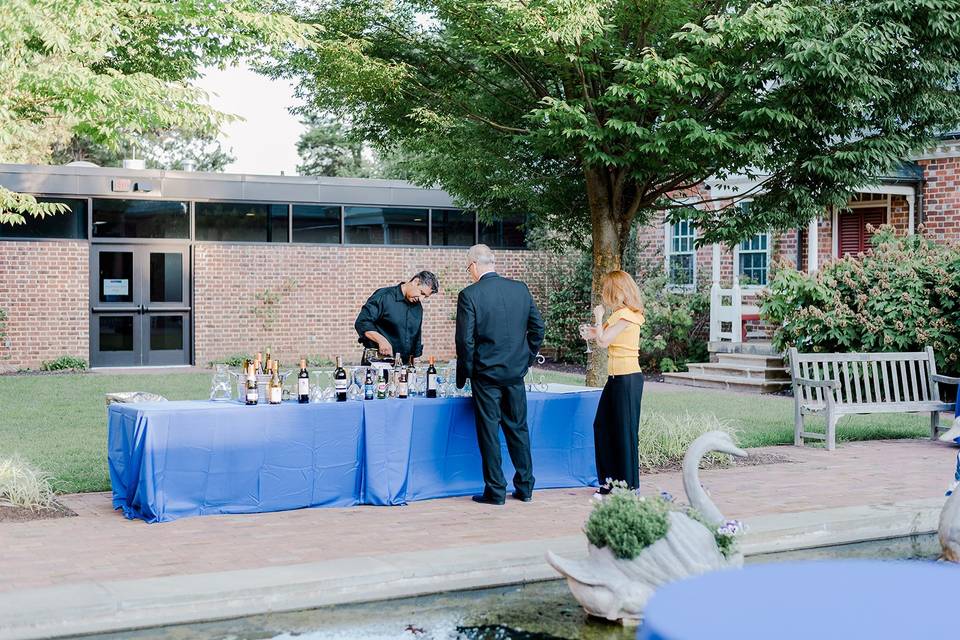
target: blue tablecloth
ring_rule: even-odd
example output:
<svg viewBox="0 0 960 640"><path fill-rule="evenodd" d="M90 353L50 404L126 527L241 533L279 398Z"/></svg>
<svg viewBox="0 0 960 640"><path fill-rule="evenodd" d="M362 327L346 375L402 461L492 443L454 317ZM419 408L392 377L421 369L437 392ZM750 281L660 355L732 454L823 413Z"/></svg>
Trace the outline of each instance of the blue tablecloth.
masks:
<svg viewBox="0 0 960 640"><path fill-rule="evenodd" d="M667 585L656 592L646 608L643 624L638 631L639 640L711 640L731 638L742 640L810 640L814 639L933 640L957 638L958 631L949 605L941 611L931 604L944 594L954 594L960 584L960 566L919 561L886 561L838 560L834 561L795 563L774 563L712 573Z"/></svg>
<svg viewBox="0 0 960 640"><path fill-rule="evenodd" d="M483 485L471 400L463 398L418 399L309 404L286 402L279 406L189 401L109 405L108 455L114 506L130 517L155 522L195 515L262 512L318 506L395 505L414 500L480 493ZM528 394L528 419L537 488L596 485L592 424L600 394L592 391L572 394L536 393ZM503 445L504 471L510 481L513 469Z"/></svg>

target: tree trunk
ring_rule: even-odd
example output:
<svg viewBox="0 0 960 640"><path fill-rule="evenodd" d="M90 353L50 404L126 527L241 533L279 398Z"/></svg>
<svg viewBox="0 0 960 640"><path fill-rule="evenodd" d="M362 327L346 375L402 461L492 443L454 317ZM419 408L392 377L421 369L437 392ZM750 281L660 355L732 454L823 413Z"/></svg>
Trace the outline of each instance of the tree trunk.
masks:
<svg viewBox="0 0 960 640"><path fill-rule="evenodd" d="M592 249L593 253L592 272L592 307L601 303L601 281L604 275L611 271L620 269L623 241L620 231L620 215L611 201L607 175L602 171L587 169L586 174L587 191L592 223ZM604 385L607 377L607 350L595 347L588 358L586 381L587 386L600 387ZM592 317L592 308L588 314Z"/></svg>

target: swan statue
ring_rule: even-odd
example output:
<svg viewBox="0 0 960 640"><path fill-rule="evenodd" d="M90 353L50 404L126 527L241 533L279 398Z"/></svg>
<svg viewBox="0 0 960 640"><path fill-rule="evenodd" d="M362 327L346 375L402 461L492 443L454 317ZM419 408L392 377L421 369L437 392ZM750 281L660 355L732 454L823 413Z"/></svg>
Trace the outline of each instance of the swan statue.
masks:
<svg viewBox="0 0 960 640"><path fill-rule="evenodd" d="M589 615L630 624L637 623L648 600L658 586L686 577L724 568L742 566L743 556L738 552L726 558L717 546L714 530L725 522L724 517L703 488L699 479L699 462L708 452L717 451L744 458L747 453L735 445L728 434L720 431L710 431L698 437L687 450L682 465L683 486L689 502L714 528L710 528L680 511L672 510L667 514L668 526L666 535L641 551L634 559L617 558L608 547L600 548L588 543L588 557L583 560L565 559L548 550L546 557L549 564L565 577L573 595Z"/></svg>
<svg viewBox="0 0 960 640"><path fill-rule="evenodd" d="M958 453L954 482L946 493L948 498L941 512L938 529L939 539L942 549L942 559L956 563L960 563L960 494L956 491L960 483L960 453Z"/></svg>

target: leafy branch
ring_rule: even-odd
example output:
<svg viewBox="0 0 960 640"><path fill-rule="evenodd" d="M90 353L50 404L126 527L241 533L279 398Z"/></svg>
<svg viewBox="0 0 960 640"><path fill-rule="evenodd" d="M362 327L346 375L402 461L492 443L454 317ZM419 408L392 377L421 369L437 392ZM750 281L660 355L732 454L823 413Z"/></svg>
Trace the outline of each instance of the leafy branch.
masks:
<svg viewBox="0 0 960 640"><path fill-rule="evenodd" d="M298 284L297 280L287 279L277 290L267 288L262 291L255 294L256 304L248 310L259 320L262 329L266 332L271 331L276 321L280 306L283 301L293 290Z"/></svg>

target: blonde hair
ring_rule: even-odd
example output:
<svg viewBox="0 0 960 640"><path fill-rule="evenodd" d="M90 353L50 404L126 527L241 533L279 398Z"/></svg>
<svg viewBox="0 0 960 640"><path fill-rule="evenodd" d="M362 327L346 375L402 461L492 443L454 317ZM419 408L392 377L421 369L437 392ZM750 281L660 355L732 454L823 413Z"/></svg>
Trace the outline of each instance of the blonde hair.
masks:
<svg viewBox="0 0 960 640"><path fill-rule="evenodd" d="M603 303L614 311L625 306L635 312L643 313L642 297L639 289L633 278L623 270L616 270L608 273L602 278L601 287L601 295Z"/></svg>

